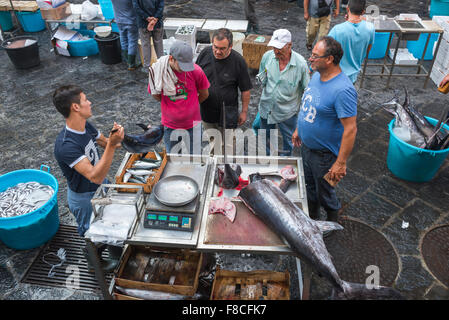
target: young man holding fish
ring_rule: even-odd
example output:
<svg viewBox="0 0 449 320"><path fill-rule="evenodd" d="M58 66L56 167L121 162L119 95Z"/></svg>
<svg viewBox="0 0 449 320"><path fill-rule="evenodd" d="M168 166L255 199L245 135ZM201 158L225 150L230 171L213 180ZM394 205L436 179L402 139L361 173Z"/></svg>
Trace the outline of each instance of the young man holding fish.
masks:
<svg viewBox="0 0 449 320"><path fill-rule="evenodd" d="M82 237L90 226L92 211L91 200L99 186L106 180L106 176L111 166L115 151L119 146L124 137L124 128L115 122L110 135L106 137L87 121L92 115L91 103L79 86L68 85L57 88L53 95L53 102L57 110L64 116L66 124L56 139L54 150L55 157L67 181L68 186L67 193L67 201L70 210L75 217L78 225L78 232ZM111 247L108 252L120 254L122 248ZM98 145L105 148L103 155L100 159Z"/></svg>
<svg viewBox="0 0 449 320"><path fill-rule="evenodd" d="M336 196L335 189L322 177L328 172L331 181L339 182L346 174L346 162L353 148L357 130L356 124L357 106L357 93L351 81L342 71L339 65L343 52L341 45L334 39L330 37L323 37L315 46L309 59L312 69L316 71L311 80L302 98L302 103L298 117L297 128L292 137L292 141L295 146L300 147L303 160L305 179L307 190L309 216L314 219L319 219L320 205L326 210L328 221L337 221L341 205Z"/></svg>

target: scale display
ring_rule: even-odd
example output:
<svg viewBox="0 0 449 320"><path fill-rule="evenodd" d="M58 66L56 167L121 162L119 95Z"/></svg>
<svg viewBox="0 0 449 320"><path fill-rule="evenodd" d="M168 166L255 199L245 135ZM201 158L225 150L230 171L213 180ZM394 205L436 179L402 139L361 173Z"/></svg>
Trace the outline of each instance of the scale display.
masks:
<svg viewBox="0 0 449 320"><path fill-rule="evenodd" d="M183 213L173 213L145 210L144 228L157 229L178 230L185 231L192 231L194 224L194 216Z"/></svg>

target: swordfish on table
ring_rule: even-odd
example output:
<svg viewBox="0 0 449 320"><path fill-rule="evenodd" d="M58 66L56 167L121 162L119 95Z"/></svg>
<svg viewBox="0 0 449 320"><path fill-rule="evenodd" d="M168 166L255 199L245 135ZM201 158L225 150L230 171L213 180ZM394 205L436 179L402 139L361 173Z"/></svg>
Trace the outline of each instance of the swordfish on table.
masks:
<svg viewBox="0 0 449 320"><path fill-rule="evenodd" d="M238 196L252 212L262 219L262 221L274 231L285 238L293 251L302 259L308 263L329 280L335 289L333 294L333 298L338 299L402 299L402 297L397 291L392 288L386 287L380 287L376 289L369 289L363 284L352 283L344 281L339 277L322 237L322 232L328 230L340 230L344 228L337 223L325 221L316 221L311 219L282 192L272 181L264 179L254 179L249 185L241 190Z"/></svg>

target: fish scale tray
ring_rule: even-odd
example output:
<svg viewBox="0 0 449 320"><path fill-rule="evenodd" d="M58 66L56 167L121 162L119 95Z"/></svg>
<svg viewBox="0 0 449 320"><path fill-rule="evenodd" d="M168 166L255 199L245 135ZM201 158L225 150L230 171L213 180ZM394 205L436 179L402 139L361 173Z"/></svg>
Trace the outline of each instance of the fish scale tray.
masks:
<svg viewBox="0 0 449 320"><path fill-rule="evenodd" d="M367 279L374 272L366 270L368 266L377 266L379 269L379 285L384 286L392 286L397 278L399 270L399 258L391 243L386 239L384 235L364 223L346 217L342 217L339 222L345 229L332 232L328 237L324 238L325 243L337 271L342 280L357 283L366 283Z"/></svg>
<svg viewBox="0 0 449 320"><path fill-rule="evenodd" d="M421 253L428 268L435 277L449 289L449 241L448 243L449 235L449 225L444 225L442 226L438 226L430 230L424 235L421 246Z"/></svg>
<svg viewBox="0 0 449 320"><path fill-rule="evenodd" d="M81 249L85 246L85 240L78 234L76 226L60 225L59 229L55 235L41 250L21 280L21 283L32 284L53 287L58 287L74 289L90 292L99 291L100 288L95 276L95 272L89 272L87 266L87 261ZM60 248L64 248L66 252L66 260L62 266L54 268L55 275L52 278L47 275L52 267L43 261L43 256L49 253L56 253ZM61 261L53 255L46 255L45 260L50 263L56 264ZM73 277L75 268L79 271L79 281L76 281L76 287L72 287L74 283L69 277ZM109 273L104 275L108 286L112 278L114 273ZM102 256L106 258L108 255L105 249Z"/></svg>

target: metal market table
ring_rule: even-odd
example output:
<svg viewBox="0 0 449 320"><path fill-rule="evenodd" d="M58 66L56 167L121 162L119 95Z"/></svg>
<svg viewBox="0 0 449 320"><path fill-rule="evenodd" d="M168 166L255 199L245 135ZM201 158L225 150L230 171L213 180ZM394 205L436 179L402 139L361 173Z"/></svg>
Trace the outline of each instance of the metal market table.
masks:
<svg viewBox="0 0 449 320"><path fill-rule="evenodd" d="M208 215L210 201L218 198L219 187L215 186L214 177L216 166L224 161L222 156L197 158L190 161L190 156L179 157L168 153L168 160L161 178L179 174L185 175L194 179L199 187L199 203L194 223L193 232L144 228L144 210L139 215L131 229L128 238L125 242L125 247L130 246L150 246L180 248L187 248L205 252L272 254L293 254L286 241L274 233L253 214L246 207L240 199L231 197L236 197L239 191L235 190L224 190L222 195L232 199L238 210L233 226L232 234L224 232L218 234L217 230L227 230L219 227L226 219L220 215ZM265 172L278 171L286 165L292 165L298 174L296 184L292 184L286 194L294 202L301 207L308 215L306 192L303 169L302 158L266 157L253 157L235 156L230 161L240 164L242 169L241 177L246 180L249 174L257 172ZM95 270L97 279L105 299L112 299L112 294L115 284L115 276L108 289L103 272L98 261ZM303 298L303 281L300 260L296 257L300 294ZM127 153L117 171L116 176L120 175L131 154ZM254 234L260 233L265 236L257 238L241 236L246 234L249 226ZM86 241L89 251L95 255L91 241ZM146 204L148 208L150 194L147 197ZM239 233L239 237L234 237L234 233ZM216 221L221 218L221 222Z"/></svg>
<svg viewBox="0 0 449 320"><path fill-rule="evenodd" d="M421 21L421 23L424 28L411 28L401 27L394 19L390 18L385 20L378 20L374 21L375 28L376 32L386 32L390 33L386 53L382 63L368 63L368 54L365 59L361 75L360 89L361 87L362 89L365 77L370 76L382 77L386 75L387 79L386 88L389 88L392 77L408 77L412 76L417 77L425 77L424 88L426 88L440 45L442 38L441 34L445 31L431 20ZM422 55L417 64L396 64L396 58L401 40L417 40L421 34L431 34L436 33L440 34L434 53L433 58L430 64L429 70L427 71L423 64L426 51L431 37L428 36ZM398 38L394 51L393 59L389 64L387 60L393 34L396 34ZM417 73L406 73L408 74L393 73L395 67L402 67L415 68ZM381 73L366 74L366 68L368 67L382 67Z"/></svg>

